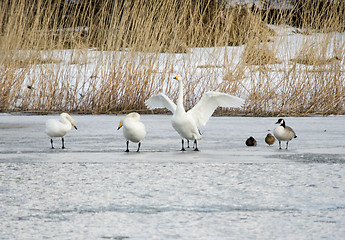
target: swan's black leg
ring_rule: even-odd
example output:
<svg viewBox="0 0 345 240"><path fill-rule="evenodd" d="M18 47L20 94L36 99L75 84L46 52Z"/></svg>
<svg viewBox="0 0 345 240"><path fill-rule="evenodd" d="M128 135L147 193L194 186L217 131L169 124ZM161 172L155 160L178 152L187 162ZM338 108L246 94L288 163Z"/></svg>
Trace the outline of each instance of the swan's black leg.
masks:
<svg viewBox="0 0 345 240"><path fill-rule="evenodd" d="M53 144L53 139L51 137L51 141L50 139L52 149L54 149Z"/></svg>
<svg viewBox="0 0 345 240"><path fill-rule="evenodd" d="M281 149L281 141L279 141L279 149Z"/></svg>
<svg viewBox="0 0 345 240"><path fill-rule="evenodd" d="M185 151L184 144L184 140L182 138L182 146L181 151Z"/></svg>
<svg viewBox="0 0 345 240"><path fill-rule="evenodd" d="M194 140L195 147L194 151L199 151L197 145L197 140Z"/></svg>
<svg viewBox="0 0 345 240"><path fill-rule="evenodd" d="M65 149L64 142L64 138L62 136L62 149Z"/></svg>
<svg viewBox="0 0 345 240"><path fill-rule="evenodd" d="M188 139L187 142L187 148L190 148L189 141Z"/></svg>
<svg viewBox="0 0 345 240"><path fill-rule="evenodd" d="M139 141L138 146L137 152L139 152L141 145L141 141L140 143Z"/></svg>
<svg viewBox="0 0 345 240"><path fill-rule="evenodd" d="M127 147L125 152L129 152L129 141L127 139L126 144Z"/></svg>
<svg viewBox="0 0 345 240"><path fill-rule="evenodd" d="M288 148L288 142L290 141L287 141L286 146L286 151Z"/></svg>

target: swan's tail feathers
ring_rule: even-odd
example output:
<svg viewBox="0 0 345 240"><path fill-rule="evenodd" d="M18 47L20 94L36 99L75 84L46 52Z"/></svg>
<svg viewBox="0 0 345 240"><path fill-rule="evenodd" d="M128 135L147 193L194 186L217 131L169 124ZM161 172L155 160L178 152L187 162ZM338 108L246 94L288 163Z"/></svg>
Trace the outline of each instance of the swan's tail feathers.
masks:
<svg viewBox="0 0 345 240"><path fill-rule="evenodd" d="M146 105L148 109L165 108L166 108L173 113L175 112L176 108L176 104L164 94L161 93L156 95L150 97L150 98L145 101L145 105Z"/></svg>

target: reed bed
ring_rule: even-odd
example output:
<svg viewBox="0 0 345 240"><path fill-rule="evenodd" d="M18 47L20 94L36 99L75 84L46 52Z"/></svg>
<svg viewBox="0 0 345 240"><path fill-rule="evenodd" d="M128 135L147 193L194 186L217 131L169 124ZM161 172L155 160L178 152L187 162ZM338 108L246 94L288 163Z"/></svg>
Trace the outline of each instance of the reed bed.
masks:
<svg viewBox="0 0 345 240"><path fill-rule="evenodd" d="M45 1L12 0L0 2L0 112L14 111L43 113L66 111L80 113L124 113L132 111L147 113L144 101L152 95L163 92L175 101L177 97L177 85L172 78L176 75L183 77L185 85L185 108L190 109L206 91L219 91L245 98L245 105L241 110L218 109L218 114L243 114L257 116L328 114L345 114L343 53L345 46L344 31L345 3L336 0L332 4L321 1L285 1L291 8L278 9L253 6L231 5L214 1L184 1L178 0L156 1L143 0L123 1L102 0L74 1L57 0ZM299 35L300 43L294 43L290 38Z"/></svg>

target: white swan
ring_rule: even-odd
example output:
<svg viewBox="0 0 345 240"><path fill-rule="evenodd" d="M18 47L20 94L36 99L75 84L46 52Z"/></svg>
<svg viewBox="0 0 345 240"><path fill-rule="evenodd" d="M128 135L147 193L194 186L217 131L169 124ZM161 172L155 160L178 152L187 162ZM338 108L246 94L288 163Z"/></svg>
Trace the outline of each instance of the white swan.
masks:
<svg viewBox="0 0 345 240"><path fill-rule="evenodd" d="M297 138L297 137L294 131L291 127L287 126L286 125L284 120L282 119L280 119L275 123L280 125L274 129L274 136L278 139L279 143L279 149L281 149L281 141L286 141L286 149L288 149L288 142L293 138Z"/></svg>
<svg viewBox="0 0 345 240"><path fill-rule="evenodd" d="M145 138L146 134L145 126L144 125L140 120L140 116L137 112L132 112L125 116L120 122L117 130L119 130L123 125L123 134L126 139L126 146L127 144L126 152L129 152L129 141L131 141L135 143L138 143L138 147L137 152L139 152L142 140Z"/></svg>
<svg viewBox="0 0 345 240"><path fill-rule="evenodd" d="M182 147L181 151L185 151L184 144L184 139L190 140L194 140L195 147L194 151L198 151L197 140L201 140L201 135L198 126L204 126L207 122L217 107L241 107L245 101L243 99L230 95L224 93L216 92L209 92L205 93L197 104L193 108L186 112L183 105L183 82L177 75L174 79L178 80L179 84L179 90L178 97L176 106L166 95L161 93L153 96L144 102L149 109L162 108L166 108L172 112L173 114L171 121L173 128L178 132L182 139Z"/></svg>
<svg viewBox="0 0 345 240"><path fill-rule="evenodd" d="M68 114L67 113L64 113L60 114L60 120L53 119L49 119L47 120L45 125L46 127L45 131L47 135L51 137L51 145L52 149L54 149L53 142L53 138L56 137L61 137L62 139L62 149L64 149L65 148L64 143L64 137L68 131L70 131L72 126L72 124L75 129L77 129L75 120Z"/></svg>

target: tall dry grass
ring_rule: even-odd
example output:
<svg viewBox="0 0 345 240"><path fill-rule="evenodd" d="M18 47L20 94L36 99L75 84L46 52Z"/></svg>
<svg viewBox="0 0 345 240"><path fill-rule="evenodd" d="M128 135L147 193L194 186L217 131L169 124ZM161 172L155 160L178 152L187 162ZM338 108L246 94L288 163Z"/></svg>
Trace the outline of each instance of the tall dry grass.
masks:
<svg viewBox="0 0 345 240"><path fill-rule="evenodd" d="M45 1L12 0L0 2L0 111L27 111L34 112L71 111L85 113L115 113L133 111L146 112L144 101L153 94L163 91L175 101L177 90L175 83L171 79L173 75L183 73L186 79L186 90L185 101L187 109L193 106L204 92L211 90L223 91L246 98L246 104L240 113L252 115L329 114L344 114L344 77L341 66L344 47L342 42L330 38L323 41L307 40L298 55L287 63L282 60L288 56L281 56L278 49L290 47L277 41L270 41L275 32L265 24L269 23L298 25L304 34L317 31L323 33L340 32L344 30L345 9L342 1L329 5L322 4L323 1L295 1L295 11L266 9L244 6L227 6L212 0L200 1L184 1L178 0L156 1L143 0L123 1L104 0L74 1L57 0ZM232 53L220 53L216 48L211 55L220 65L200 63L201 68L191 66L191 48L238 46L243 46L244 50L239 62L234 63ZM334 52L333 57L327 56L331 45ZM270 15L275 11L274 20Z"/></svg>

